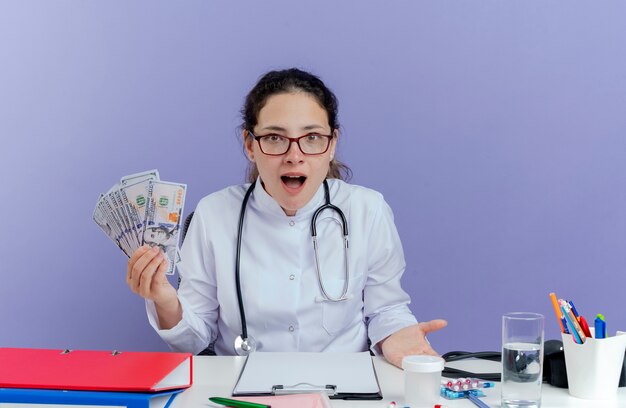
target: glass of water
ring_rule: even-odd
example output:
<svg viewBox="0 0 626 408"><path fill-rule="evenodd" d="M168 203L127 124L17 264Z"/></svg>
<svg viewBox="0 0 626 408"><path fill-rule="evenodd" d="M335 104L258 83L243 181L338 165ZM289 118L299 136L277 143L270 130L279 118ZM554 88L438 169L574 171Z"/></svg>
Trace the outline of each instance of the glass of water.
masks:
<svg viewBox="0 0 626 408"><path fill-rule="evenodd" d="M539 408L541 404L541 394L543 359L544 327L544 316L536 313L515 312L503 315L502 338L502 363L501 404L502 408Z"/></svg>

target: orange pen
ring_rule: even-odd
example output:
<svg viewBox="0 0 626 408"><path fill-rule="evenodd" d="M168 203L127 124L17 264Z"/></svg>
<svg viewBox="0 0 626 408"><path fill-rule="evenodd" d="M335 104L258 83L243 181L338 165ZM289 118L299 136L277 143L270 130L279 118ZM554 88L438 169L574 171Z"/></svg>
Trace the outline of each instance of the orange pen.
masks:
<svg viewBox="0 0 626 408"><path fill-rule="evenodd" d="M549 296L551 300L556 316L561 328L561 332L564 333L569 334L565 320L564 316L562 314L559 306L557 300L556 296L554 292L550 292Z"/></svg>

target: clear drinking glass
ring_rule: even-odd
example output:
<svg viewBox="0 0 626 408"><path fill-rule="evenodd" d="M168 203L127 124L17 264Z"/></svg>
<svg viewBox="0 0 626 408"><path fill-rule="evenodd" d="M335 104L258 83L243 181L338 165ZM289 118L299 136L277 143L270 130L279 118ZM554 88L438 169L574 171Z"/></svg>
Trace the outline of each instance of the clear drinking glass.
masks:
<svg viewBox="0 0 626 408"><path fill-rule="evenodd" d="M502 336L502 363L501 404L502 408L539 408L541 404L541 392L544 345L544 316L536 313L516 312L503 315Z"/></svg>

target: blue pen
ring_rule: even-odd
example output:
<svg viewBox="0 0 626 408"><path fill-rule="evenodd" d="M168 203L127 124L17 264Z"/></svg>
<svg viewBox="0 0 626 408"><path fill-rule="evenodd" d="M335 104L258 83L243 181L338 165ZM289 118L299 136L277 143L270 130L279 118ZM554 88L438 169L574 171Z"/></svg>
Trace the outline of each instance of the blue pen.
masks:
<svg viewBox="0 0 626 408"><path fill-rule="evenodd" d="M595 327L595 338L599 339L602 338L606 338L606 324L604 316L602 314L598 314L595 319L594 325Z"/></svg>
<svg viewBox="0 0 626 408"><path fill-rule="evenodd" d="M468 392L467 398L477 406L483 408L490 408L489 406L480 400L477 396L470 392L469 394Z"/></svg>
<svg viewBox="0 0 626 408"><path fill-rule="evenodd" d="M580 337L576 329L574 322L572 322L566 306L565 301L562 305L561 303L561 308L566 319L571 328L571 331L574 337L575 342L579 344L582 344L583 342Z"/></svg>
<svg viewBox="0 0 626 408"><path fill-rule="evenodd" d="M580 316L575 306L574 305L572 300L569 300L568 303L570 306L574 315L578 320Z"/></svg>
<svg viewBox="0 0 626 408"><path fill-rule="evenodd" d="M570 334L570 331L569 333L567 322L564 316L562 317L561 317L564 328L564 334Z"/></svg>

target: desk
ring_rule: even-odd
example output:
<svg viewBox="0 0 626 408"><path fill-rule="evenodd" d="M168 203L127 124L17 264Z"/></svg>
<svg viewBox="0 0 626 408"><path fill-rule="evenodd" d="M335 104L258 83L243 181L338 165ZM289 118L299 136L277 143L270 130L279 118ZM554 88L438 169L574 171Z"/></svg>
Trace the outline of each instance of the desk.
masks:
<svg viewBox="0 0 626 408"><path fill-rule="evenodd" d="M195 356L193 360L193 386L182 393L175 399L172 408L213 407L207 399L212 396L230 396L244 362L245 357L217 356ZM403 390L404 386L403 371L388 363L381 357L375 357L374 362L384 399L380 401L354 401L332 400L333 407L371 407L386 408L390 401L403 402ZM603 408L626 407L626 388L620 388L618 392L618 399L614 401L589 401L570 397L567 390L553 387L544 384L542 391L542 408L582 407L591 408ZM489 361L474 360L451 363L450 366L483 372L494 371L499 371L501 364ZM496 388L486 390L487 397L482 400L493 408L500 406L500 384L496 383ZM441 403L451 408L469 408L476 406L468 400L446 400L442 398Z"/></svg>

